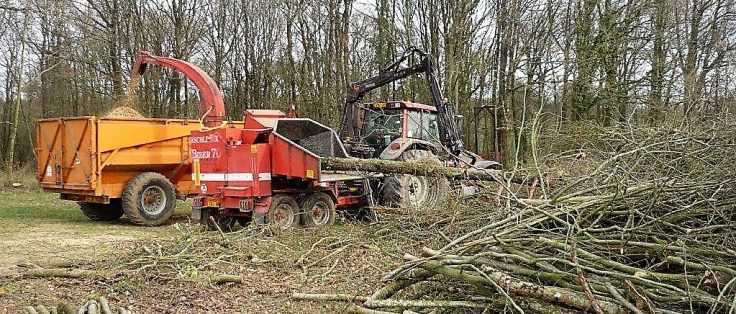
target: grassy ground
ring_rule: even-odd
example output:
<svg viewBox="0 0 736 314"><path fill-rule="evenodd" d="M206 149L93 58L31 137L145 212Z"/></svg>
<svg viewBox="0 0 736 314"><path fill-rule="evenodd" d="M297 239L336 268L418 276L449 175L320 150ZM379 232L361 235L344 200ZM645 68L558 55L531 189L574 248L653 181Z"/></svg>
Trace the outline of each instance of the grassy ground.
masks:
<svg viewBox="0 0 736 314"><path fill-rule="evenodd" d="M152 228L133 226L124 221L104 223L88 221L74 202L58 201L58 195L45 193L28 186L14 189L6 187L0 190L0 313L18 313L25 306L39 304L50 306L62 301L80 305L90 296L105 295L113 304L125 306L139 313L219 312L246 313L263 312L286 313L332 313L345 311L345 304L298 302L289 297L295 292L342 293L369 295L380 281L381 274L399 264L401 248L396 240L413 235L359 222L343 221L325 231L298 230L275 237L268 237L250 229L223 236L215 232L206 232L188 220L189 204L183 202L177 205L176 217L171 224ZM106 274L86 279L32 279L22 276L26 267L65 267L97 270ZM216 285L206 282L210 276L224 273L242 276L245 283Z"/></svg>
<svg viewBox="0 0 736 314"><path fill-rule="evenodd" d="M170 236L173 229L170 225L159 228L143 228L134 226L124 221L106 222L90 222L82 213L75 202L58 200L58 194L44 193L34 189L7 189L0 192L0 254L0 274L14 271L18 264L35 264L45 267L73 263L78 259L93 260L100 258L112 247L117 247L124 243L149 238ZM176 217L179 221L184 218L188 209L186 204L180 203L177 207Z"/></svg>

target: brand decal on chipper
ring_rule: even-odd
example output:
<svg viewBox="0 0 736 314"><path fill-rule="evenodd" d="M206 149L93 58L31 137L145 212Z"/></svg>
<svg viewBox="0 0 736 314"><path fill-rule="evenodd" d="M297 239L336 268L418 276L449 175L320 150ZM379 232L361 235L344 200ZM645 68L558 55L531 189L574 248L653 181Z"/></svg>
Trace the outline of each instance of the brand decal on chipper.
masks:
<svg viewBox="0 0 736 314"><path fill-rule="evenodd" d="M195 150L197 149L192 149L191 154L193 158L198 159L208 159L219 158L221 157L221 153L219 149L215 148L211 148L210 150L201 151Z"/></svg>
<svg viewBox="0 0 736 314"><path fill-rule="evenodd" d="M190 143L194 144L207 143L217 143L220 141L220 137L216 134L209 134L211 135L201 136L191 136L190 139Z"/></svg>

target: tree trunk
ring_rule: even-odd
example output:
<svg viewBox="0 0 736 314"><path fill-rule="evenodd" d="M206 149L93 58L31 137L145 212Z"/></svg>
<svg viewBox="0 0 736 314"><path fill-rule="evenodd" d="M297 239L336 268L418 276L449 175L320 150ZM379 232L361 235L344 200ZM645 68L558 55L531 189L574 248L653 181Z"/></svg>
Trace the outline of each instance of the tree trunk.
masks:
<svg viewBox="0 0 736 314"><path fill-rule="evenodd" d="M698 4L697 0L692 3L692 9L690 13L689 30L687 44L687 53L683 71L683 84L684 104L683 111L687 119L691 110L695 107L698 102L700 91L698 87L697 74L697 58L700 47L698 37L700 30L703 12Z"/></svg>
<svg viewBox="0 0 736 314"><path fill-rule="evenodd" d="M663 110L663 86L665 70L666 53L665 46L665 40L664 36L666 20L665 11L667 4L663 1L654 1L655 9L653 19L653 41L651 62L652 68L649 77L650 82L649 105L649 124L652 126L656 125L661 119L661 115Z"/></svg>
<svg viewBox="0 0 736 314"><path fill-rule="evenodd" d="M338 158L324 157L321 161L322 170L347 171L372 172L387 174L407 174L420 176L443 177L454 179L466 179L493 182L497 182L505 179L502 172L498 170L448 167L439 165L435 162L426 162L418 161L408 162L374 159ZM512 178L512 182L520 184L527 184L532 181L520 176Z"/></svg>
<svg viewBox="0 0 736 314"><path fill-rule="evenodd" d="M28 7L29 5L27 1L26 5L26 9L23 14L24 16L23 29L21 35L21 48L19 54L18 72L16 74L16 97L15 106L13 110L13 117L11 128L9 143L6 149L6 158L5 169L8 174L12 174L14 165L15 144L19 127L19 122L20 108L22 99L23 83L23 76L25 57L25 52L28 29Z"/></svg>

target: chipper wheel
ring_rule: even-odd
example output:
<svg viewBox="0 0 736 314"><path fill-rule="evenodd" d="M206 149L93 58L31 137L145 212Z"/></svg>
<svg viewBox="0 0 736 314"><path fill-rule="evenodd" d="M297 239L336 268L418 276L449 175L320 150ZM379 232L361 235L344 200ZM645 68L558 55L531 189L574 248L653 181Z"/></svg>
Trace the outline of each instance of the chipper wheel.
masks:
<svg viewBox="0 0 736 314"><path fill-rule="evenodd" d="M286 230L294 228L299 223L299 208L294 198L288 195L277 195L279 196L274 196L268 212L263 216L254 213L254 222L261 224L266 224L273 234L279 234Z"/></svg>
<svg viewBox="0 0 736 314"><path fill-rule="evenodd" d="M122 209L120 199L112 199L109 204L92 203L84 202L77 202L81 210L88 219L95 221L111 221L119 219L124 213Z"/></svg>
<svg viewBox="0 0 736 314"><path fill-rule="evenodd" d="M336 216L336 212L335 205L331 197L324 193L319 192L307 196L302 203L301 222L304 227L311 228L323 228L328 227L334 224Z"/></svg>
<svg viewBox="0 0 736 314"><path fill-rule="evenodd" d="M217 208L202 208L201 211L201 215L199 223L204 226L210 231L214 231L218 230L218 228L224 232L228 232L232 231L236 222L236 217L227 217L220 215Z"/></svg>
<svg viewBox="0 0 736 314"><path fill-rule="evenodd" d="M404 174L399 174L386 177L381 194L381 203L386 206L405 208L420 208L428 206L433 206L439 201L443 199L449 188L449 183L447 179L442 177L432 177L416 176ZM407 150L400 156L398 160L403 161L414 161L425 160L439 163L438 159L432 152L425 150Z"/></svg>
<svg viewBox="0 0 736 314"><path fill-rule="evenodd" d="M135 224L147 226L157 226L165 223L172 214L176 202L174 186L167 178L160 174L155 172L148 172L135 175L126 185L123 191L122 204L122 208L126 216Z"/></svg>

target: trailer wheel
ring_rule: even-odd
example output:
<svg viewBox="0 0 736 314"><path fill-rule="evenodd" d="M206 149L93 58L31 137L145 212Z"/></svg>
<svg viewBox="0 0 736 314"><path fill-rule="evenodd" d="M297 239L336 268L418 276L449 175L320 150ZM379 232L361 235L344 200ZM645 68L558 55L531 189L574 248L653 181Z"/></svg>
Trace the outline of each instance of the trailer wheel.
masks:
<svg viewBox="0 0 736 314"><path fill-rule="evenodd" d="M147 172L136 175L126 185L123 192L122 203L122 208L126 216L135 224L147 226L157 226L166 222L173 212L175 206L176 196L175 190L173 184L165 177L159 173L151 172Z"/></svg>
<svg viewBox="0 0 736 314"><path fill-rule="evenodd" d="M280 234L282 231L291 229L298 224L299 210L297 203L293 197L285 195L274 196L270 207L265 216L265 223L274 234Z"/></svg>
<svg viewBox="0 0 736 314"><path fill-rule="evenodd" d="M116 220L123 216L124 213L122 209L121 203L119 199L110 200L110 204L91 203L85 202L77 202L81 210L88 219L95 221L111 221Z"/></svg>
<svg viewBox="0 0 736 314"><path fill-rule="evenodd" d="M386 206L406 208L420 208L434 205L443 198L449 188L449 183L447 179L442 177L433 177L417 176L402 174L389 176L384 179L384 183L381 195L381 203ZM432 152L425 150L407 150L397 159L401 161L428 160L434 160L438 163L440 162Z"/></svg>
<svg viewBox="0 0 736 314"><path fill-rule="evenodd" d="M301 220L302 225L308 228L324 228L333 225L335 221L336 215L335 205L331 197L324 193L319 192L307 196L302 205Z"/></svg>
<svg viewBox="0 0 736 314"><path fill-rule="evenodd" d="M235 217L227 217L220 215L217 208L202 208L201 211L201 217L199 223L204 226L210 231L214 231L218 230L218 228L224 232L228 232L232 231L236 221ZM209 218L212 217L212 219Z"/></svg>

